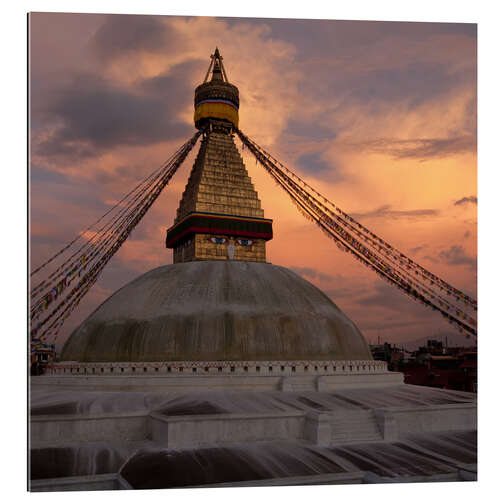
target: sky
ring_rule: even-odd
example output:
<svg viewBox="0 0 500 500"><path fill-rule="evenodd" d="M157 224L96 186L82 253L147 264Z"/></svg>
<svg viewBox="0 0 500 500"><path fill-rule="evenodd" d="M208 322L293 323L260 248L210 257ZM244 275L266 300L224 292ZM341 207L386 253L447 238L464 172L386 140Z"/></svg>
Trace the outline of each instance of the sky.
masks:
<svg viewBox="0 0 500 500"><path fill-rule="evenodd" d="M32 13L30 23L30 82L31 110L30 230L32 267L42 263L156 168L193 133L193 89L202 82L216 44L221 51L229 80L240 89L240 129L329 199L388 242L462 291L477 298L477 180L476 169L477 33L475 24L461 24L112 15ZM409 299L335 246L321 231L298 213L293 204L246 151L241 152L267 217L273 219L274 239L267 244L268 261L290 268L323 290L357 325L369 341L382 340L398 344L430 335L455 332L440 316ZM165 230L171 225L196 154L195 150L111 262L67 323L58 340L59 347L69 333L105 299L135 277L155 267L172 263L172 251L164 247Z"/></svg>

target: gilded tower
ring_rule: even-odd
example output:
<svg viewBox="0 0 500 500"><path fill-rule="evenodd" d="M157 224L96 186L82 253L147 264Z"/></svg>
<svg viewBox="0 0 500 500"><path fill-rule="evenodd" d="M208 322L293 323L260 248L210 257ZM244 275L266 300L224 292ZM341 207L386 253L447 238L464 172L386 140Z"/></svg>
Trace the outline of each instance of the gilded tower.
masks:
<svg viewBox="0 0 500 500"><path fill-rule="evenodd" d="M194 116L195 126L204 132L202 142L179 206L173 226L167 231L166 246L174 250L174 263L202 260L236 260L266 262L265 243L272 238L272 220L266 219L259 199L234 141L233 128L238 126L239 93L237 87L229 83L220 53L216 47L203 83L196 88L194 104L195 109Z"/></svg>

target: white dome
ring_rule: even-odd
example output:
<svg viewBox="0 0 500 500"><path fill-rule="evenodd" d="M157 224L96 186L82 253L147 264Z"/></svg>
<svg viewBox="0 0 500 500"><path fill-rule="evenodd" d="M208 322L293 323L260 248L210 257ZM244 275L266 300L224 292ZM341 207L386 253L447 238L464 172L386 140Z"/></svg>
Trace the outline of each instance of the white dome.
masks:
<svg viewBox="0 0 500 500"><path fill-rule="evenodd" d="M319 289L287 268L264 263L229 261L198 261L160 267L148 272L129 283L112 295L73 332L63 348L61 359L85 362L207 361L226 360L234 361L299 360L372 360L366 341L354 323Z"/></svg>

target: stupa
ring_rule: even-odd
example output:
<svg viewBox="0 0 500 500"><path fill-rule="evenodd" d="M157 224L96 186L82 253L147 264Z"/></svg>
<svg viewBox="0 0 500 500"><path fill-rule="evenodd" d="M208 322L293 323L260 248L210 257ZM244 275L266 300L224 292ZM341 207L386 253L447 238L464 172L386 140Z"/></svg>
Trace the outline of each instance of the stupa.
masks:
<svg viewBox="0 0 500 500"><path fill-rule="evenodd" d="M287 374L330 374L354 369L356 373L386 372L384 364L374 362L362 333L323 292L290 270L266 262L266 244L273 236L271 219L265 218L261 203L234 141L233 127L238 125L239 93L237 87L228 82L221 55L216 48L204 82L195 89L195 126L205 132L173 224L166 234L166 247L173 249L173 264L152 270L121 289L100 306L68 339L61 354L62 361L79 363L71 368L61 364L59 369L109 373L132 368L122 363L132 363L135 370L172 373L202 373L223 373L229 362L229 374L241 369L254 374L273 375L284 366ZM398 374L386 374L388 378L400 380Z"/></svg>
<svg viewBox="0 0 500 500"><path fill-rule="evenodd" d="M237 87L229 83L221 54L215 49L204 82L195 89L195 126L203 131L203 139L174 220L166 235L166 247L173 250L173 264L151 270L114 293L69 336L58 361L46 375L31 380L31 410L32 486L33 490L146 488L207 485L296 484L433 480L441 476L451 480L475 478L475 396L470 394L405 385L402 374L388 371L386 362L374 361L361 331L321 290L288 269L266 262L266 244L273 237L272 220L265 218L261 203L233 139L233 130L238 124L239 95Z"/></svg>

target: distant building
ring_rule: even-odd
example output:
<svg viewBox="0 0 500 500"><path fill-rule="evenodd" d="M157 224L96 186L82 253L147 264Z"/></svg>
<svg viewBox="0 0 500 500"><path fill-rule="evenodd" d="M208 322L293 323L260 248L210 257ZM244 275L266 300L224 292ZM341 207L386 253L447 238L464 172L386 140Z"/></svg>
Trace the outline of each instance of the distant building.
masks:
<svg viewBox="0 0 500 500"><path fill-rule="evenodd" d="M405 351L402 349L385 342L384 344L370 345L370 347L373 359L379 361L384 361L388 363L388 369L391 371L397 371L397 367L404 361L405 357Z"/></svg>
<svg viewBox="0 0 500 500"><path fill-rule="evenodd" d="M426 346L422 346L412 353L395 347L388 343L370 346L374 359L387 362L389 370L403 372L405 377L405 383L438 388L471 392L477 392L477 351L464 347L455 347L449 348L443 345L442 341L432 339L427 341ZM409 354L409 359L404 358Z"/></svg>
<svg viewBox="0 0 500 500"><path fill-rule="evenodd" d="M54 362L56 353L54 344L46 344L41 339L33 338L30 345L30 371L31 375L41 375L45 373L49 365Z"/></svg>

